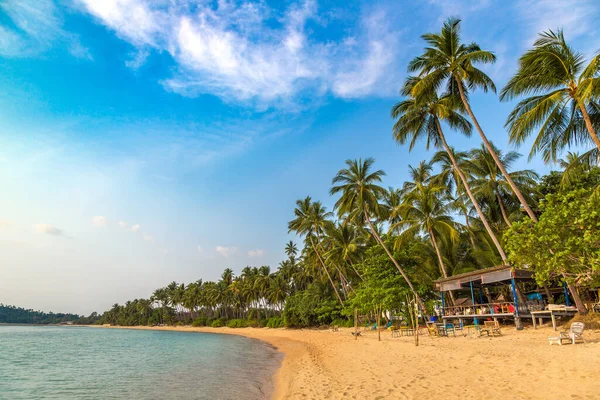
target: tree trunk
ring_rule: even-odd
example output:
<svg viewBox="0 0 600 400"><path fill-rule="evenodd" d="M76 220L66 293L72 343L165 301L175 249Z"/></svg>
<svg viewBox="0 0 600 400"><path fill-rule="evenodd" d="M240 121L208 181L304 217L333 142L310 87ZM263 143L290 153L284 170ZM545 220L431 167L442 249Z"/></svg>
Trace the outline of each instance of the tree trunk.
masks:
<svg viewBox="0 0 600 400"><path fill-rule="evenodd" d="M312 238L311 236L310 238L311 244L327 276L333 289L341 305L343 305L343 301L340 296L328 271L316 247Z"/></svg>
<svg viewBox="0 0 600 400"><path fill-rule="evenodd" d="M363 277L358 272L354 266L351 260L349 258L348 262L353 270L357 275L363 282L365 281Z"/></svg>
<svg viewBox="0 0 600 400"><path fill-rule="evenodd" d="M432 229L429 229L429 235L437 256L441 271L445 279L448 277L441 253L437 244L437 242ZM454 304L454 296L451 290L449 293L451 298L452 304L453 306Z"/></svg>
<svg viewBox="0 0 600 400"><path fill-rule="evenodd" d="M508 265L507 257L499 241L490 226L486 218L472 192L465 176L461 169L460 169L452 152L445 139L439 120L436 119L437 129L444 147L450 158L454 168L455 168L471 201L475 208L486 230L496 247L500 255L504 265Z"/></svg>
<svg viewBox="0 0 600 400"><path fill-rule="evenodd" d="M510 176L484 133L472 111L469 103L465 95L462 80L456 74L455 76L461 99L467 112L472 120L488 151L493 158L515 194L521 203L526 212L533 221L538 222L537 218L524 197Z"/></svg>
<svg viewBox="0 0 600 400"><path fill-rule="evenodd" d="M579 313L583 314L587 314L589 312L588 311L579 294L575 285L571 283L567 283L567 286L569 290L570 291Z"/></svg>
<svg viewBox="0 0 600 400"><path fill-rule="evenodd" d="M386 253L390 259L396 267L408 285L410 289L414 295L418 303L421 308L424 315L427 315L427 311L424 304L407 276L396 260L394 258L389 250L385 244L379 236L373 226L368 215L366 208L365 209L365 219L372 233L375 238L383 248Z"/></svg>
<svg viewBox="0 0 600 400"><path fill-rule="evenodd" d="M475 246L476 247L473 235L472 230L470 226L469 220L469 216L466 210L465 210L464 214L465 218L465 224L467 228L470 242L474 250Z"/></svg>
<svg viewBox="0 0 600 400"><path fill-rule="evenodd" d="M501 198L499 194L499 193L496 192L496 196L501 212L503 218L505 223L510 227L512 226L511 222L510 222Z"/></svg>
<svg viewBox="0 0 600 400"><path fill-rule="evenodd" d="M581 102L578 102L580 108L582 112L586 127L595 144L598 148L600 151L600 139L599 139L593 126L589 115L586 108L585 107Z"/></svg>

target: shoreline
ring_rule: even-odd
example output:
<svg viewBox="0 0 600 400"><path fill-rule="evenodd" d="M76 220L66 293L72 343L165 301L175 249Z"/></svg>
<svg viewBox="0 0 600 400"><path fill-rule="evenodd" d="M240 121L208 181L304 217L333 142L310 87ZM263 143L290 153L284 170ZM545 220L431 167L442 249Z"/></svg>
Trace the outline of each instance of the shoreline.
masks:
<svg viewBox="0 0 600 400"><path fill-rule="evenodd" d="M223 327L219 328L205 327L177 326L164 326L160 327L140 326L116 326L84 325L88 327L110 329L122 329L145 330L166 331L189 332L232 335L240 336L251 339L258 340L278 351L283 357L276 371L271 377L271 393L267 398L274 400L281 400L291 398L289 392L289 383L296 365L296 361L302 353L302 347L300 342L287 338L274 335L264 335L263 330L276 331L289 331L289 329L281 328L231 328Z"/></svg>
<svg viewBox="0 0 600 400"><path fill-rule="evenodd" d="M405 399L439 398L456 399L558 399L571 398L594 399L600 391L600 363L600 330L588 330L584 332L586 343L549 346L548 336L557 336L558 332L547 326L516 331L512 326L503 326L501 337L441 337L419 336L419 347L414 347L414 337L392 337L388 331L382 332L382 341L378 342L376 331L362 332L357 341L350 333L354 329L341 327L337 333L330 330L247 328L221 328L180 326L152 327L112 327L92 326L97 328L118 329L161 330L236 335L260 340L277 348L284 356L280 367L273 376L273 390L271 398L275 400L303 399L344 399L348 398Z"/></svg>

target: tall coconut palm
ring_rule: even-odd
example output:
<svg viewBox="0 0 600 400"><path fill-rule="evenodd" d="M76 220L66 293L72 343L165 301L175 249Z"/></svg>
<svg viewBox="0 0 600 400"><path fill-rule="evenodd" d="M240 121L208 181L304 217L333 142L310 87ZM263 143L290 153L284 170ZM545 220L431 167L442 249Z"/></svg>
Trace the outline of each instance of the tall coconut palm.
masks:
<svg viewBox="0 0 600 400"><path fill-rule="evenodd" d="M432 182L428 184L417 184L416 188L409 194L405 197L404 202L394 211L402 216L402 220L396 225L403 231L397 241L397 245L403 244L407 237L413 238L415 234L422 233L428 235L437 256L440 270L445 279L448 275L443 259L438 241L441 236L447 238L451 241L456 241L458 237L457 225L450 216L451 208L448 202L444 201L446 190L445 186Z"/></svg>
<svg viewBox="0 0 600 400"><path fill-rule="evenodd" d="M472 183L476 196L487 201L490 206L498 205L502 218L507 226L512 226L509 210L510 205L514 210L518 204L511 195L511 191L505 175L502 174L494 160L483 146L479 148L475 148L470 151L471 159L472 171L475 178ZM534 171L530 170L511 171L508 175L518 186L522 192L524 191L531 200L533 192L538 176ZM504 166L508 168L521 156L518 152L511 151L504 154L491 143L491 145Z"/></svg>
<svg viewBox="0 0 600 400"><path fill-rule="evenodd" d="M600 141L588 110L600 94L600 54L595 55L586 65L584 54L575 51L567 44L562 29L556 32L550 31L541 33L531 49L521 56L517 73L513 76L502 90L500 96L501 100L509 100L522 95L531 95L518 103L507 119L506 125L509 130L510 140L515 143L521 143L535 132L536 138L532 146L530 157L541 150L545 161L555 161L558 153L564 148L574 144L593 142L600 150Z"/></svg>
<svg viewBox="0 0 600 400"><path fill-rule="evenodd" d="M484 73L473 65L480 63L494 63L496 58L493 53L483 50L475 43L467 44L461 43L460 32L460 19L450 18L443 24L442 31L438 34L431 33L422 35L428 46L423 54L413 59L409 64L409 72L419 72L419 81L411 87L410 94L414 99L435 92L445 85L446 92L452 96L459 95L466 111L488 150L502 172L506 177L508 183L531 219L537 221L536 216L517 186L511 178L491 145L473 112L468 99L468 92L479 88L486 92L490 90L496 92L495 83Z"/></svg>
<svg viewBox="0 0 600 400"><path fill-rule="evenodd" d="M327 212L320 202L316 201L314 203L309 195L305 199L296 201L296 207L294 211L296 218L288 223L289 232L294 232L305 237L310 244L312 249L317 257L340 303L343 304L342 299L317 248L317 243L322 236L327 220L331 213Z"/></svg>
<svg viewBox="0 0 600 400"><path fill-rule="evenodd" d="M296 244L292 241L290 240L287 244L286 242L285 251L286 254L290 259L294 259L295 257L298 253L298 248Z"/></svg>
<svg viewBox="0 0 600 400"><path fill-rule="evenodd" d="M427 312L425 306L410 280L381 238L373 224L372 218L377 219L381 214L381 206L379 201L386 195L386 189L379 185L385 172L381 170L371 171L374 163L374 158L368 158L364 160L346 160L346 168L340 170L332 180L333 187L330 191L330 195L341 194L335 205L339 216L343 216L349 221L360 227L368 226L371 233L384 250L404 279L415 297L424 314Z"/></svg>
<svg viewBox="0 0 600 400"><path fill-rule="evenodd" d="M447 96L439 97L433 92L423 94L419 99L411 98L400 102L392 108L392 117L397 119L393 129L394 138L402 145L410 139L409 150L412 150L416 142L422 138L426 138L426 149L432 144L437 148L443 148L451 162L453 171L458 174L459 178L488 233L495 245L505 265L508 263L506 255L499 241L490 226L471 190L467 179L457 162L453 152L446 140L440 121L444 121L452 128L470 137L471 125L457 110L458 105L455 97ZM414 78L409 78L403 89L403 93L410 93L414 85L418 84L419 80Z"/></svg>
<svg viewBox="0 0 600 400"><path fill-rule="evenodd" d="M350 224L330 224L327 230L327 235L325 239L329 249L325 255L325 257L341 265L348 264L359 278L364 281L363 277L361 275L355 268L353 263L359 256L359 252L363 244L362 237L357 231L357 228Z"/></svg>

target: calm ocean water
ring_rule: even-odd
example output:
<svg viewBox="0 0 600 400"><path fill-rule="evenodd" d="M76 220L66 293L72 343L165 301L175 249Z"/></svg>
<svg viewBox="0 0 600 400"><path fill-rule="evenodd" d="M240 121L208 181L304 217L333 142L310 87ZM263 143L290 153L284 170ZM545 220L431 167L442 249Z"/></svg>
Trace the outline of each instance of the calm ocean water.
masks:
<svg viewBox="0 0 600 400"><path fill-rule="evenodd" d="M276 350L259 341L236 336L198 333L87 328L81 327L7 326L0 326L0 399L208 399L265 399L271 390L270 378L280 364L281 356Z"/></svg>

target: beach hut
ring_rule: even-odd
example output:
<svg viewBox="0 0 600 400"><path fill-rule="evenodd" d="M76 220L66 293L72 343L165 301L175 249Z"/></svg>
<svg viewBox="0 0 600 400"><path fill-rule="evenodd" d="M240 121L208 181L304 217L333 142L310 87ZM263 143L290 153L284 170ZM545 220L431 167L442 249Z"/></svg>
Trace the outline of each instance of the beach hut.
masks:
<svg viewBox="0 0 600 400"><path fill-rule="evenodd" d="M532 318L535 327L535 318L551 318L555 326L555 316L571 316L577 313L575 309L564 307L560 309L556 308L548 312L545 308L545 303L539 298L532 296L528 299L521 294L518 283L527 281L534 286L535 282L531 270L519 269L511 266L501 265L485 269L473 271L434 281L436 289L440 292L442 303L442 317L445 321L458 320L461 326L466 322L478 326L481 320L490 319L512 319L519 330L521 327L521 317ZM470 300L450 305L446 302L446 292L459 292L467 295ZM461 297L455 294L456 299Z"/></svg>

